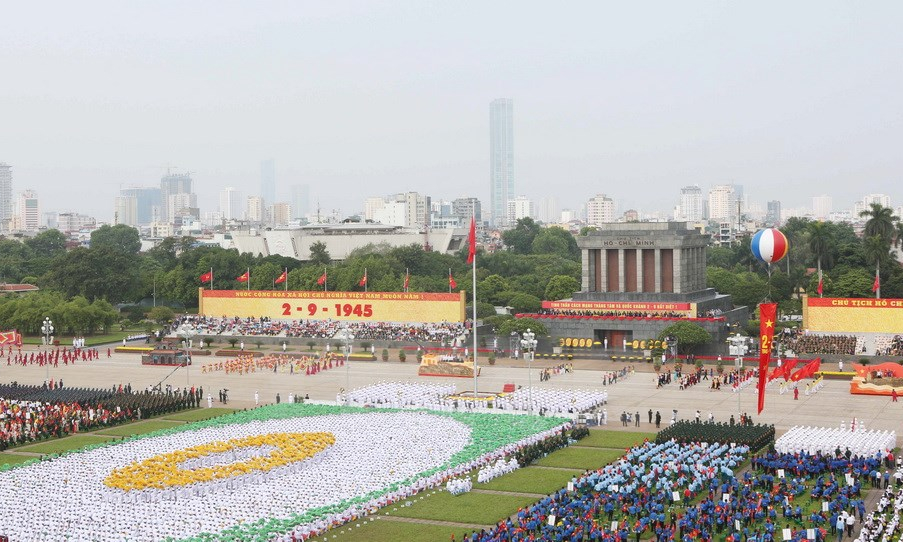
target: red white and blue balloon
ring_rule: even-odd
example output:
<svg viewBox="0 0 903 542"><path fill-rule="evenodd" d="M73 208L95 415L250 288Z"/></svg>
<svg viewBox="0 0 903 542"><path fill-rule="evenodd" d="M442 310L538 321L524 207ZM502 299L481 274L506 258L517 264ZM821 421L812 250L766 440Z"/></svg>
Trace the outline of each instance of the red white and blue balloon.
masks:
<svg viewBox="0 0 903 542"><path fill-rule="evenodd" d="M779 261L786 256L789 249L789 244L787 238L782 232L775 228L768 228L758 231L753 237L751 243L751 250L754 256L759 260L768 264L774 263Z"/></svg>

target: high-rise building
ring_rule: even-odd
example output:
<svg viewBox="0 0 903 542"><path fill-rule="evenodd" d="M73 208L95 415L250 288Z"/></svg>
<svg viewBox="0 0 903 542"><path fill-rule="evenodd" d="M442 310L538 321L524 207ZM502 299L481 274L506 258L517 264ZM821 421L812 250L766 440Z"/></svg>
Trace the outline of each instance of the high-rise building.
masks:
<svg viewBox="0 0 903 542"><path fill-rule="evenodd" d="M228 187L220 192L219 212L224 220L240 220L242 217L242 207L244 202L241 197L241 193L236 189L232 187Z"/></svg>
<svg viewBox="0 0 903 542"><path fill-rule="evenodd" d="M0 223L5 224L12 218L13 214L12 174L10 165L0 162Z"/></svg>
<svg viewBox="0 0 903 542"><path fill-rule="evenodd" d="M137 196L131 195L121 195L114 198L114 216L113 221L114 225L122 224L134 227L138 227L138 200Z"/></svg>
<svg viewBox="0 0 903 542"><path fill-rule="evenodd" d="M525 218L532 218L535 216L533 201L522 195L508 202L508 224L513 225L519 220Z"/></svg>
<svg viewBox="0 0 903 542"><path fill-rule="evenodd" d="M262 196L249 196L247 199L246 219L251 222L261 223L265 220L264 211L264 204Z"/></svg>
<svg viewBox="0 0 903 542"><path fill-rule="evenodd" d="M862 200L854 204L854 219L857 219L861 217L861 213L870 210L873 203L880 205L883 207L891 207L890 196L883 194L868 194L862 198Z"/></svg>
<svg viewBox="0 0 903 542"><path fill-rule="evenodd" d="M276 226L284 226L289 224L292 219L291 207L289 203L285 202L279 202L272 205L269 212L272 224Z"/></svg>
<svg viewBox="0 0 903 542"><path fill-rule="evenodd" d="M291 195L290 202L293 218L303 218L309 213L310 207L310 187L306 184L291 185Z"/></svg>
<svg viewBox="0 0 903 542"><path fill-rule="evenodd" d="M55 228L64 233L75 232L88 228L93 228L97 225L94 217L73 212L64 212L56 214L56 223Z"/></svg>
<svg viewBox="0 0 903 542"><path fill-rule="evenodd" d="M146 226L155 221L160 219L162 212L162 193L161 188L153 187L133 187L120 190L120 197L135 197L135 223L128 225L139 226Z"/></svg>
<svg viewBox="0 0 903 542"><path fill-rule="evenodd" d="M678 217L678 221L699 222L704 219L704 206L702 192L701 188L697 185L681 187Z"/></svg>
<svg viewBox="0 0 903 542"><path fill-rule="evenodd" d="M513 129L513 99L502 98L494 100L490 103L490 203L492 224L497 227L508 226L507 220L508 202L514 198L515 188Z"/></svg>
<svg viewBox="0 0 903 542"><path fill-rule="evenodd" d="M556 223L560 217L560 207L558 197L551 196L540 199L536 207L536 219L545 223Z"/></svg>
<svg viewBox="0 0 903 542"><path fill-rule="evenodd" d="M40 225L40 214L38 198L36 193L32 190L26 190L20 194L18 203L19 225L20 229L27 231L36 231Z"/></svg>
<svg viewBox="0 0 903 542"><path fill-rule="evenodd" d="M767 201L767 208L765 220L766 225L772 227L779 227L782 222L781 218L782 206L780 201L777 200Z"/></svg>
<svg viewBox="0 0 903 542"><path fill-rule="evenodd" d="M460 218L463 223L469 224L469 218L474 217L477 224L482 223L481 203L479 199L474 197L469 197L465 198L458 198L452 201L452 215Z"/></svg>
<svg viewBox="0 0 903 542"><path fill-rule="evenodd" d="M164 222L169 222L173 215L169 213L174 206L170 196L178 194L193 194L191 176L187 174L168 174L161 178L161 215L160 220ZM196 203L191 206L196 207ZM181 198L176 201L182 201Z"/></svg>
<svg viewBox="0 0 903 542"><path fill-rule="evenodd" d="M820 220L826 220L833 210L833 201L831 196L825 195L817 196L812 198L813 218Z"/></svg>
<svg viewBox="0 0 903 542"><path fill-rule="evenodd" d="M593 226L601 226L602 224L615 222L614 216L615 208L613 199L603 194L597 194L586 203L587 224Z"/></svg>
<svg viewBox="0 0 903 542"><path fill-rule="evenodd" d="M417 192L408 192L404 194L404 202L406 206L406 226L412 228L425 229L430 223L430 207L431 197L422 195Z"/></svg>
<svg viewBox="0 0 903 542"><path fill-rule="evenodd" d="M260 194L263 198L265 205L273 205L276 201L276 184L275 159L268 159L260 162L261 172L261 183Z"/></svg>
<svg viewBox="0 0 903 542"><path fill-rule="evenodd" d="M169 195L166 203L167 215L167 223L172 223L179 217L179 223L183 222L181 217L189 216L198 217L199 213L197 202L197 195L193 193L187 193L183 192Z"/></svg>
<svg viewBox="0 0 903 542"><path fill-rule="evenodd" d="M725 184L713 186L708 195L708 219L712 221L733 223L736 215L736 200L733 186Z"/></svg>

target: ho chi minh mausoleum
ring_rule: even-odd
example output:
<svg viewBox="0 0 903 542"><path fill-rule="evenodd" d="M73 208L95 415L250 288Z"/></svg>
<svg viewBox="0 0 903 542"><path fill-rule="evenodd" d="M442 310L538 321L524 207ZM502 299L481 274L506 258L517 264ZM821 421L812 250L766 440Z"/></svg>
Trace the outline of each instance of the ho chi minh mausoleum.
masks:
<svg viewBox="0 0 903 542"><path fill-rule="evenodd" d="M744 325L748 318L748 307L734 307L730 296L720 294L706 286L706 249L709 238L683 223L630 223L606 224L602 229L576 238L582 253L582 289L567 300L543 301L543 314L529 316L540 319L549 329L549 334L556 338L581 338L620 349L624 344L657 337L662 330L681 319L689 319L705 328L713 336L711 351L722 349L729 332L736 329L735 324Z"/></svg>

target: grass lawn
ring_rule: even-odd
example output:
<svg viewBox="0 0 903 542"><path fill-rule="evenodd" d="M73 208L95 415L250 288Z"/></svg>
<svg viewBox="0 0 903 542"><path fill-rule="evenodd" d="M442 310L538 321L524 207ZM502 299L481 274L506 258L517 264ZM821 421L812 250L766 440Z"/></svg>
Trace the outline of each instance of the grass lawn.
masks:
<svg viewBox="0 0 903 542"><path fill-rule="evenodd" d="M20 450L25 452L45 454L54 454L72 450L76 450L88 445L102 443L110 440L114 440L114 437L91 435L74 435L48 441L43 443L21 447Z"/></svg>
<svg viewBox="0 0 903 542"><path fill-rule="evenodd" d="M638 433L621 431L605 430L590 430L590 434L586 437L578 441L574 446L613 448L624 450L640 443L646 438L653 441L657 433Z"/></svg>
<svg viewBox="0 0 903 542"><path fill-rule="evenodd" d="M333 530L322 536L310 540L321 542L331 541L344 542L403 541L410 542L429 542L449 540L452 533L456 535L458 541L463 539L459 536L465 532L469 534L471 530L463 530L450 527L427 524L420 524L396 521L386 518L375 520L368 518L368 523L355 528L358 522L350 523L342 527Z"/></svg>
<svg viewBox="0 0 903 542"><path fill-rule="evenodd" d="M20 464L31 460L40 459L36 456L28 456L19 454L11 453L7 453L3 452L5 453L0 453L0 465L5 464Z"/></svg>
<svg viewBox="0 0 903 542"><path fill-rule="evenodd" d="M587 470L597 469L621 457L625 453L621 450L610 450L584 447L580 448L576 447L569 447L557 451L538 461L534 464L542 466Z"/></svg>
<svg viewBox="0 0 903 542"><path fill-rule="evenodd" d="M132 329L131 330L110 332L106 334L99 334L85 337L85 342L87 347L91 347L111 343L121 343L122 339L127 337L127 336L145 332L144 330ZM23 336L22 340L24 344L42 344L42 336ZM56 336L55 339L59 341L61 347L66 346L72 347L72 336Z"/></svg>
<svg viewBox="0 0 903 542"><path fill-rule="evenodd" d="M577 469L571 471L544 469L532 467L526 467L494 479L487 483L474 485L474 489L484 489L500 491L531 493L546 495L565 487L572 478L581 476L584 471Z"/></svg>
<svg viewBox="0 0 903 542"><path fill-rule="evenodd" d="M177 426L184 425L184 422L155 419L146 421L128 424L98 431L98 434L104 435L125 437L135 435L148 433L159 430Z"/></svg>
<svg viewBox="0 0 903 542"><path fill-rule="evenodd" d="M187 422L191 422L204 420L235 412L235 409L213 407L215 408L202 408L185 411L178 413L163 415L161 419Z"/></svg>
<svg viewBox="0 0 903 542"><path fill-rule="evenodd" d="M437 491L436 495L422 494L414 497L414 504L408 507L400 506L405 500L382 509L382 513L397 516L463 523L486 525L492 525L501 519L515 513L519 507L527 506L537 501L537 497L524 497L495 494L467 493L456 497L445 491ZM425 496L423 500L418 500L421 495Z"/></svg>

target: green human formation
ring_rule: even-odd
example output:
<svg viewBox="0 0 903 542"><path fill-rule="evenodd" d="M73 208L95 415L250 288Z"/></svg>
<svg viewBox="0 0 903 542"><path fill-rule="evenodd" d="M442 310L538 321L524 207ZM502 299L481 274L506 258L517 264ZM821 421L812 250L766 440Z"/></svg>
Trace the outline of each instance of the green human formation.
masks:
<svg viewBox="0 0 903 542"><path fill-rule="evenodd" d="M716 423L688 421L678 421L658 433L656 437L656 443L663 443L673 439L679 443L710 442L721 442L742 444L747 446L752 450L759 450L772 443L775 437L775 430L773 425L756 424L749 422L745 424Z"/></svg>

